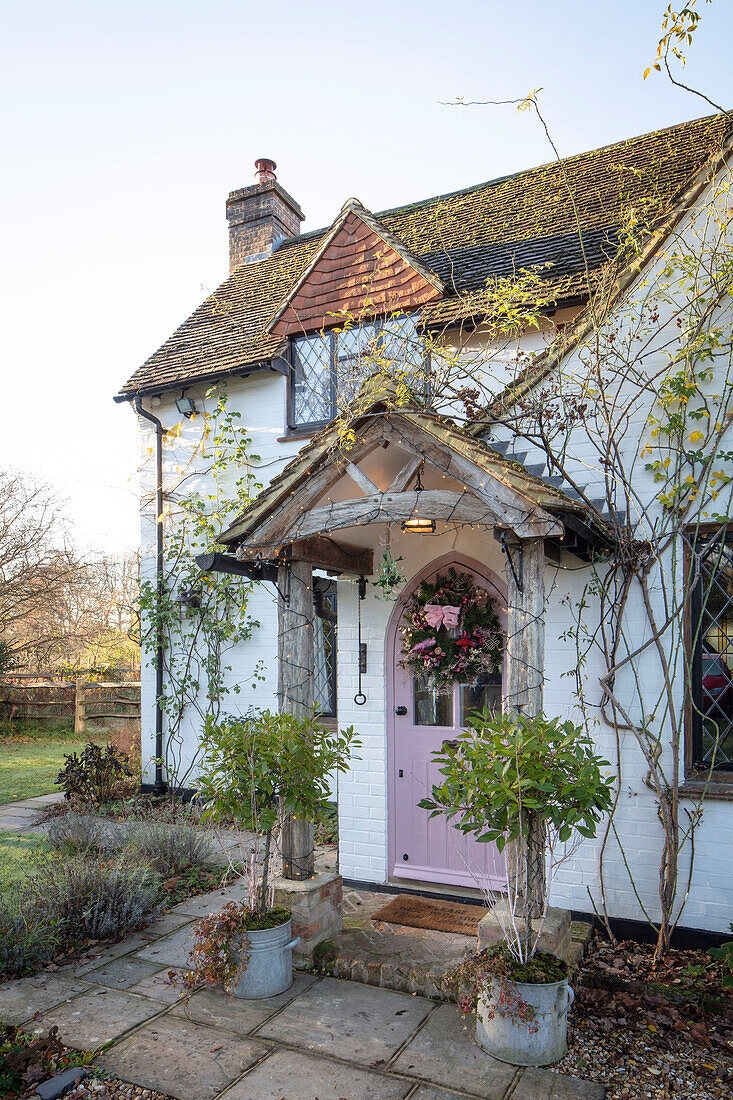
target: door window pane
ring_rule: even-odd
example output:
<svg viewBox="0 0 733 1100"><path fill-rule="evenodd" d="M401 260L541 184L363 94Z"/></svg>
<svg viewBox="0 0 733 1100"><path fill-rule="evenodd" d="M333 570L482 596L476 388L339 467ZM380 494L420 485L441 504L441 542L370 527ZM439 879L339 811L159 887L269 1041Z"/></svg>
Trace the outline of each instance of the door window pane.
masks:
<svg viewBox="0 0 733 1100"><path fill-rule="evenodd" d="M476 711L488 708L497 713L501 712L502 695L501 676L499 674L492 676L487 676L482 681L472 684L460 684L460 727L466 727L468 718Z"/></svg>
<svg viewBox="0 0 733 1100"><path fill-rule="evenodd" d="M414 677L414 726L453 726L453 687L437 688L429 683L427 676Z"/></svg>

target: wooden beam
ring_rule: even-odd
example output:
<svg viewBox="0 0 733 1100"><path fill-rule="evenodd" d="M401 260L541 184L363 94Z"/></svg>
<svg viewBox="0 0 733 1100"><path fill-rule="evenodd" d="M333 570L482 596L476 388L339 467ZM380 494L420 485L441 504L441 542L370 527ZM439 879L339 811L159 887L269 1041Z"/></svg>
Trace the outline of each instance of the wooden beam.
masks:
<svg viewBox="0 0 733 1100"><path fill-rule="evenodd" d="M312 567L309 562L293 561L279 567L278 573L278 660L280 710L299 716L306 716L313 709L314 646L313 621L314 616ZM314 872L314 825L288 817L284 823L282 839L283 874L286 878L300 880L312 877Z"/></svg>
<svg viewBox="0 0 733 1100"><path fill-rule="evenodd" d="M352 462L348 462L345 467L345 471L354 483L366 493L364 494L380 493L379 488Z"/></svg>
<svg viewBox="0 0 733 1100"><path fill-rule="evenodd" d="M493 508L500 516L496 523L513 531L521 538L527 538L563 534L563 524L533 501L501 480L500 476L480 469L475 463L451 448L449 444L441 442L394 412L384 423L384 436L397 446L425 460L426 464L458 481Z"/></svg>
<svg viewBox="0 0 733 1100"><path fill-rule="evenodd" d="M545 563L544 538L526 540L506 539L504 544L506 553L505 576L507 587L506 669L507 677L504 705L505 711L517 711L533 718L542 711L545 655ZM530 813L527 818L529 834L508 846L507 855L510 877L516 892L524 896L523 908L524 920L541 919L545 904L545 881L546 839L544 821ZM522 857L522 847L526 847L528 863ZM525 880L525 869L529 880Z"/></svg>
<svg viewBox="0 0 733 1100"><path fill-rule="evenodd" d="M252 579L270 579L269 570L277 567L269 563L282 563L286 560L299 560L309 562L313 567L340 573L370 576L374 571L372 549L347 548L330 538L314 536L289 544L282 544L267 550L267 561L263 563L265 573L259 578L252 572ZM243 563L255 561L263 552L261 547L244 544L237 549L237 560ZM253 571L256 566L242 566Z"/></svg>
<svg viewBox="0 0 733 1100"><path fill-rule="evenodd" d="M394 477L388 488L387 492L402 492L406 487L411 477L417 472L423 461L422 455L413 455L398 473Z"/></svg>
<svg viewBox="0 0 733 1100"><path fill-rule="evenodd" d="M468 524L481 524L490 528L501 523L503 519L488 504L467 493L445 490L422 490L395 494L383 493L361 498L337 502L303 513L290 530L285 533L286 540L292 541L335 530L374 523L401 522L411 518L424 518Z"/></svg>
<svg viewBox="0 0 733 1100"><path fill-rule="evenodd" d="M507 587L507 683L505 695L505 708L533 716L541 712L543 703L545 648L545 588L544 581L545 565L544 538L523 540L506 540L505 576Z"/></svg>

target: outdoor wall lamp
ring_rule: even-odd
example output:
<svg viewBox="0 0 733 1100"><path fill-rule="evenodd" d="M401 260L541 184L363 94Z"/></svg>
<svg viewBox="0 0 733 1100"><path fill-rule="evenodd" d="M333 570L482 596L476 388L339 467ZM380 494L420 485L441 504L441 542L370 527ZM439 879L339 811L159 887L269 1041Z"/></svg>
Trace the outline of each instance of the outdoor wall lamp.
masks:
<svg viewBox="0 0 733 1100"><path fill-rule="evenodd" d="M402 531L406 533L422 534L433 533L437 527L434 519L430 519L417 517L413 517L404 521L401 526ZM415 492L419 493L423 491L421 479L421 468L419 466L415 486Z"/></svg>
<svg viewBox="0 0 733 1100"><path fill-rule="evenodd" d="M187 418L191 418L197 411L193 399L182 394L175 402L178 412Z"/></svg>
<svg viewBox="0 0 733 1100"><path fill-rule="evenodd" d="M200 608L201 604L201 599L200 595L194 588L179 588L175 601L176 605L182 609L189 607L196 609Z"/></svg>

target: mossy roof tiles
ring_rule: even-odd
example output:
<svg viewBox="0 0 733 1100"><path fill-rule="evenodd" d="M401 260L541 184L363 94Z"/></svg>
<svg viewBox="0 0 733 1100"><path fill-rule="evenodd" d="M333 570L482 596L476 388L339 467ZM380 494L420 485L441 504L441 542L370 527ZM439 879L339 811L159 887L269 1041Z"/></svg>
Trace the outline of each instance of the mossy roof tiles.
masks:
<svg viewBox="0 0 733 1100"><path fill-rule="evenodd" d="M374 217L447 285L447 296L431 308L430 320L440 324L481 314L487 279L542 264L548 280L555 280L556 302L585 296L584 259L578 243L576 217L582 226L588 268L598 271L612 254L625 211L633 207L648 221L664 215L681 193L687 180L722 144L728 128L726 115L699 119L448 194L382 212ZM318 230L284 242L270 258L238 268L132 376L119 393L121 398L244 371L274 358L283 347L283 339L264 329L311 261L328 230Z"/></svg>

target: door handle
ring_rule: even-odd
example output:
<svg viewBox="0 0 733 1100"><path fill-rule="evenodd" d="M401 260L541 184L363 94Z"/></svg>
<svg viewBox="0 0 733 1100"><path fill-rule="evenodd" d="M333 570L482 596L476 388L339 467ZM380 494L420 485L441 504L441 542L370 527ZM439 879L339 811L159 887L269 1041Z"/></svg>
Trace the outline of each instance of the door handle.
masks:
<svg viewBox="0 0 733 1100"><path fill-rule="evenodd" d="M458 740L447 739L442 742L442 748L447 749L456 750L458 747Z"/></svg>
<svg viewBox="0 0 733 1100"><path fill-rule="evenodd" d="M403 716L407 715L408 711L406 706L401 705L395 707L395 714L398 716Z"/></svg>

